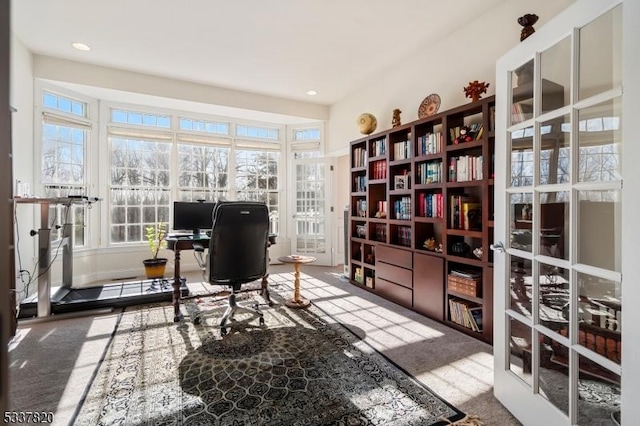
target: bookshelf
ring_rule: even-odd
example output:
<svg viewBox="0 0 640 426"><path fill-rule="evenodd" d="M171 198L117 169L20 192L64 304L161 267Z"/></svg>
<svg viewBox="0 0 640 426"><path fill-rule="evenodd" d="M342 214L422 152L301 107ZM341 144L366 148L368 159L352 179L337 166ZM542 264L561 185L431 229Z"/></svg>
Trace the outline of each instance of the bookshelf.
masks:
<svg viewBox="0 0 640 426"><path fill-rule="evenodd" d="M351 270L350 282L491 344L493 307L492 268L493 219L494 97L489 97L351 142L350 247Z"/></svg>

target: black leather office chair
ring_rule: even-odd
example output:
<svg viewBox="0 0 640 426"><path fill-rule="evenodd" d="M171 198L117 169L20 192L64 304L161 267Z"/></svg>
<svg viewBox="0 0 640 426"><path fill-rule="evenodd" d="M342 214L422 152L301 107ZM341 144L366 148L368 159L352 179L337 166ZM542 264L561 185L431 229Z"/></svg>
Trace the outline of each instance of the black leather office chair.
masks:
<svg viewBox="0 0 640 426"><path fill-rule="evenodd" d="M209 283L231 287L231 293L228 298L228 306L221 320L220 324L224 335L226 322L239 310L246 311L256 314L259 318L260 324L264 324L264 319L257 303L252 308L236 305L236 294L246 291L261 291L265 296L265 290L262 286L243 291L242 284L249 283L263 278L267 276L269 236L269 212L266 204L257 202L234 201L218 203L213 211L213 225L210 239L206 265L205 276ZM199 312L192 321L197 324L201 322L201 318L207 312ZM266 298L268 302L268 292Z"/></svg>

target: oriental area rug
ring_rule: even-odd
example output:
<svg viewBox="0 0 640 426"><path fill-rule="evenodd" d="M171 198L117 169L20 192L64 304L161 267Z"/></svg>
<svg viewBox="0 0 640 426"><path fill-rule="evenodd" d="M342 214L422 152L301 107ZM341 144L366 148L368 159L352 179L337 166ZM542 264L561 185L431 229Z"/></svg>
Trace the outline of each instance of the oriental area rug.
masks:
<svg viewBox="0 0 640 426"><path fill-rule="evenodd" d="M122 314L110 345L75 419L73 425L287 425L483 425L476 417L466 415L422 385L339 323L329 323L321 319L321 311L314 305L302 310L293 310L284 305L282 297L271 292L276 306L264 308L264 327L248 314L239 315L228 327L225 336L215 324L221 313L195 325L187 320L173 324L173 307L168 304L145 305L127 308ZM201 308L192 303L181 308L186 311Z"/></svg>

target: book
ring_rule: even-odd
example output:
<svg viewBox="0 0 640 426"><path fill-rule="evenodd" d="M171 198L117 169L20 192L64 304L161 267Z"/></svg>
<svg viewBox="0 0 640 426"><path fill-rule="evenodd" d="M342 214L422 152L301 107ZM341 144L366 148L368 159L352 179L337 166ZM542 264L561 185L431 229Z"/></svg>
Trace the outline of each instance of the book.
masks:
<svg viewBox="0 0 640 426"><path fill-rule="evenodd" d="M482 307L476 307L472 308L469 308L468 310L471 321L471 325L476 331L481 332L483 331L482 316Z"/></svg>

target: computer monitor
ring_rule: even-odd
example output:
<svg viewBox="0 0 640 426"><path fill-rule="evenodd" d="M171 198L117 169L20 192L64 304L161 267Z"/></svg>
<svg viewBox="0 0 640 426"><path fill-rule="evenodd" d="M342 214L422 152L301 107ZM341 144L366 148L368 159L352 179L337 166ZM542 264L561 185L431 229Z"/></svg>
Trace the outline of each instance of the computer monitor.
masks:
<svg viewBox="0 0 640 426"><path fill-rule="evenodd" d="M193 202L175 201L173 211L173 231L191 231L195 236L203 230L210 230L212 227L212 214L216 203L212 202Z"/></svg>

